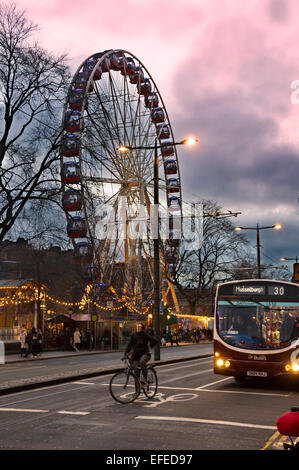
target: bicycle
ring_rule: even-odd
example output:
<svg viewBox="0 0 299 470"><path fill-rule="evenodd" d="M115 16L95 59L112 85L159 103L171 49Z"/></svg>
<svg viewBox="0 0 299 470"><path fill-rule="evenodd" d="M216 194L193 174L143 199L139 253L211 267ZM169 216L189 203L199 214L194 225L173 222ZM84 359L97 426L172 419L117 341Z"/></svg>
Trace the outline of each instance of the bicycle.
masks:
<svg viewBox="0 0 299 470"><path fill-rule="evenodd" d="M297 438L299 437L299 407L292 407L290 412L288 412L279 417L277 421L277 428L280 433L281 434L289 437L291 444L285 443L283 444L284 450L292 450L299 451L299 442ZM293 441L293 437L296 437L295 441Z"/></svg>
<svg viewBox="0 0 299 470"><path fill-rule="evenodd" d="M130 362L128 357L126 357L121 360L125 362L125 367L123 371L120 371L113 375L109 384L109 391L114 400L122 404L126 404L131 403L138 398L142 389L144 394L148 399L152 399L156 395L158 384L157 374L152 364L147 365L147 381L143 384L136 375Z"/></svg>

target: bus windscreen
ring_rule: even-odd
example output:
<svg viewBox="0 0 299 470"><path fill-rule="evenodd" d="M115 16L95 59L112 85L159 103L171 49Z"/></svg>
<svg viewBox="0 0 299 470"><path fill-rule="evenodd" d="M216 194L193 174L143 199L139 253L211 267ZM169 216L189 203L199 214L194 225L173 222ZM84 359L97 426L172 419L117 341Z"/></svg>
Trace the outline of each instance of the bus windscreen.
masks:
<svg viewBox="0 0 299 470"><path fill-rule="evenodd" d="M216 315L216 327L219 335L222 340L229 345L244 349L265 350L282 349L290 345L294 339L298 339L299 325L299 302L287 302L259 301L222 299L224 300L218 300Z"/></svg>

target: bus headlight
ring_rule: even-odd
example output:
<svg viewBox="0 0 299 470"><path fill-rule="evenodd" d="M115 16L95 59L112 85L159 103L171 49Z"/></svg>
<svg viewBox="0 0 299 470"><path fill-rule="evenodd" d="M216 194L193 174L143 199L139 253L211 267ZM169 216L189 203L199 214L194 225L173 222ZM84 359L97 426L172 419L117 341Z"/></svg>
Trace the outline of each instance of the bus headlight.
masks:
<svg viewBox="0 0 299 470"><path fill-rule="evenodd" d="M226 368L230 367L230 361L228 360L226 360L224 364Z"/></svg>
<svg viewBox="0 0 299 470"><path fill-rule="evenodd" d="M285 369L287 372L291 371L296 373L297 372L299 371L299 364L296 362L292 362L294 363L288 364L285 365Z"/></svg>
<svg viewBox="0 0 299 470"><path fill-rule="evenodd" d="M216 365L219 367L222 367L224 364L224 362L221 358L216 361Z"/></svg>

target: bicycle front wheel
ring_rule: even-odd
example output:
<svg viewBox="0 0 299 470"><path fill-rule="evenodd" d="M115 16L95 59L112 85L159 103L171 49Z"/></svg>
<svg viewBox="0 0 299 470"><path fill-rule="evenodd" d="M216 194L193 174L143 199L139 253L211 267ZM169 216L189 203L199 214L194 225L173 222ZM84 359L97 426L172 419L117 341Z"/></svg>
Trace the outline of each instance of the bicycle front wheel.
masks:
<svg viewBox="0 0 299 470"><path fill-rule="evenodd" d="M154 368L152 367L148 367L147 370L147 381L145 385L143 387L143 391L146 397L150 399L154 398L155 395L157 391L158 385L158 381L156 372Z"/></svg>
<svg viewBox="0 0 299 470"><path fill-rule="evenodd" d="M140 385L138 380L136 376L132 373L123 371L117 373L111 378L109 386L109 390L112 397L118 402L122 404L127 404L132 402L139 396L140 392Z"/></svg>

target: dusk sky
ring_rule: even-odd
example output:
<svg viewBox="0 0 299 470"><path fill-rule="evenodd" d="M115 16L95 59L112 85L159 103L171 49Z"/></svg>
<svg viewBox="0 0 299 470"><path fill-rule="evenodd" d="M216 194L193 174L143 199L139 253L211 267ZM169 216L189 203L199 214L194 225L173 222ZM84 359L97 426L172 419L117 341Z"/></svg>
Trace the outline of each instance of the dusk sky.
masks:
<svg viewBox="0 0 299 470"><path fill-rule="evenodd" d="M125 49L139 58L150 72L165 102L176 140L192 134L200 139L197 148L178 148L179 153L183 199L187 201L209 199L219 202L222 208L243 213L231 221L241 226L270 225L280 222L283 226L282 231L266 230L261 234L262 262L278 265L280 256L292 257L299 256L298 238L299 194L299 105L291 102L292 82L299 79L299 62L298 58L299 38L298 26L299 0L165 0L16 0L17 8L26 10L28 18L40 26L35 38L46 50L55 54L67 54L72 71L90 54L113 48ZM250 230L247 234L251 244L255 246L255 232Z"/></svg>

